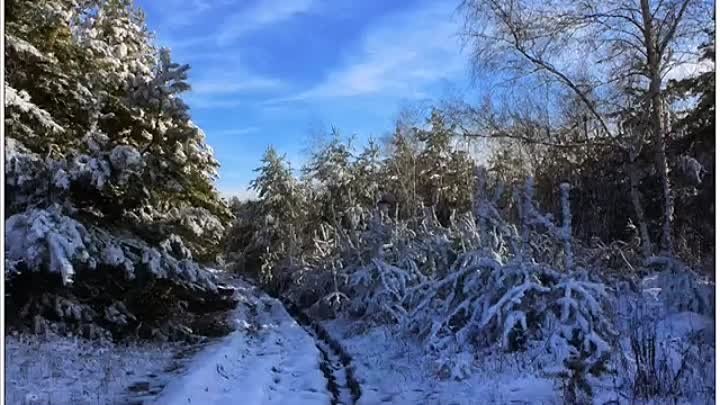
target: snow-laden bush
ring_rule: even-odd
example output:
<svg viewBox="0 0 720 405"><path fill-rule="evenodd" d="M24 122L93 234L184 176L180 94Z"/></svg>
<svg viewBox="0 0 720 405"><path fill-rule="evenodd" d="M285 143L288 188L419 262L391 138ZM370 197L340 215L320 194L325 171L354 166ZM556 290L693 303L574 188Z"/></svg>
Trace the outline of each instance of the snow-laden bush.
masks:
<svg viewBox="0 0 720 405"><path fill-rule="evenodd" d="M561 225L555 225L551 216L541 214L532 198L532 180L515 193L514 207L519 210L520 225L511 224L495 204L502 191L489 190L480 171L474 213L452 215L449 227L441 226L430 207L413 227L409 221L393 220L380 214L373 216L359 229L350 230L326 227L325 237L316 241L317 251L293 289L309 292L313 286L315 298L345 296L350 304L345 307L349 315L373 322L397 324L403 330L422 338L431 350L447 353L458 347L486 348L496 345L506 350L521 350L532 344L542 343L559 363L574 357L589 365L603 362L610 349L610 339L614 333L606 314L609 296L604 283L594 279L576 262L571 232L569 186L561 185L563 217Z"/></svg>
<svg viewBox="0 0 720 405"><path fill-rule="evenodd" d="M7 287L14 293L7 302L13 309L12 328L28 328L36 333L48 331L71 331L90 338L105 336L109 330L118 336L138 333L139 328L143 337L176 338L193 338L194 334L203 332L185 326L195 322L195 315L187 312L189 302L199 311L214 311L232 306L233 299L222 292L216 276L193 260L192 254L176 234L155 246L127 232L110 231L94 226L85 226L71 217L64 215L61 207L55 206L47 209L31 209L12 216L6 221L5 266ZM58 274L57 280L42 274Z"/></svg>
<svg viewBox="0 0 720 405"><path fill-rule="evenodd" d="M351 275L348 287L348 294L352 297L349 310L354 314L362 316L368 320L385 323L399 323L407 316L407 312L403 304L410 287L426 277L414 267L410 271L387 263L380 259L373 259L372 263L354 270Z"/></svg>
<svg viewBox="0 0 720 405"><path fill-rule="evenodd" d="M401 329L413 336L420 336L428 349L441 359L453 359L455 355L471 348L482 351L498 348L508 351L533 349L537 363L561 369L572 393L589 392L588 375L606 372L616 334L608 316L610 308L610 292L604 283L580 266L575 254L571 230L569 185L561 185L562 225L556 225L551 216L541 214L532 198L532 181L528 180L523 189L515 191L513 205L518 210L519 226L512 225L487 196L493 193L477 192L476 201L474 222L460 217L449 231L449 239L457 241L457 235L462 235L461 242L452 244L459 257L447 271L438 273L408 288L402 306L405 316L400 323ZM450 369L453 361L447 360Z"/></svg>
<svg viewBox="0 0 720 405"><path fill-rule="evenodd" d="M656 282L659 289L659 297L671 312L679 312L690 311L709 316L714 316L715 310L715 301L714 286L702 278L690 268L675 258L663 256L654 256L647 259L644 263L646 267L658 272Z"/></svg>
<svg viewBox="0 0 720 405"><path fill-rule="evenodd" d="M585 371L605 364L614 332L606 313L609 300L607 288L576 263L572 235L568 185L561 186L563 215L561 226L555 225L549 215L542 215L532 199L532 181L523 188L515 193L514 207L519 209L520 226L512 225L495 205L498 193L477 192L474 215L452 215L450 227L439 226L429 209L418 226L403 231L405 224L385 219L384 227L370 225L355 241L359 257L365 257L367 262L343 263L348 282L341 291L349 297L351 314L367 320L397 324L409 334L421 337L430 350L444 357L459 348L475 347L479 349L497 346L512 351L540 345L551 354L557 365L570 360L583 365ZM371 242L374 250L363 249ZM481 179L479 186L486 187Z"/></svg>
<svg viewBox="0 0 720 405"><path fill-rule="evenodd" d="M315 237L315 252L307 259L307 264L295 278L290 295L313 295L324 305L333 304L335 312L345 312L368 321L386 323L399 323L404 316L403 302L410 287L427 279L428 275L446 271L448 259L452 254L446 232L438 225L436 220L426 218L420 231L414 231L405 223L392 220L378 211L362 213L365 220L362 226L350 230L336 229L323 224L320 234Z"/></svg>
<svg viewBox="0 0 720 405"><path fill-rule="evenodd" d="M475 252L461 256L448 277L426 282L415 287L413 296L405 304L412 308L403 324L407 330L424 338L430 348L438 351L471 345L481 348L496 344L507 350L517 350L526 347L530 340L546 340L558 359L563 359L579 351L586 351L593 354L593 359L599 359L610 350L608 340L613 332L605 313L608 296L603 285L589 281L580 273L570 274L555 270L545 265L514 259L505 264ZM573 341L580 337L580 347L573 347Z"/></svg>

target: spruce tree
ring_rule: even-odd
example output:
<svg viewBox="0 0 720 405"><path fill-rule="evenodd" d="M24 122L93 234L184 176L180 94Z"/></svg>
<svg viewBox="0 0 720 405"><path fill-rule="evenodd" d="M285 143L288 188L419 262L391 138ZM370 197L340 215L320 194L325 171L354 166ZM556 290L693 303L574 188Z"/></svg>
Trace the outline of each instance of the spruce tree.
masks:
<svg viewBox="0 0 720 405"><path fill-rule="evenodd" d="M384 192L392 194L397 202L397 213L400 219L416 218L421 211L422 201L419 186L420 181L419 154L421 150L421 144L417 138L417 128L404 128L398 126L388 142L388 152L384 162L385 172L384 176L387 180Z"/></svg>
<svg viewBox="0 0 720 405"><path fill-rule="evenodd" d="M264 281L275 287L282 282L286 272L292 270L295 260L300 257L302 242L300 232L303 220L304 204L303 194L298 181L294 178L290 165L286 160L284 156L280 156L273 147L269 147L263 156L260 167L255 170L258 174L257 178L251 182L251 187L258 194L258 210L262 226L256 231L254 244L261 247L264 254L262 260L262 274Z"/></svg>
<svg viewBox="0 0 720 405"><path fill-rule="evenodd" d="M188 307L178 301L199 299L207 303L220 298L214 277L195 262L215 259L230 212L213 186L218 164L198 127L194 125L180 94L190 88L186 81L189 67L172 62L168 50L157 51L141 14L129 0L91 0L78 3L64 0L27 1L13 0L7 4L6 59L6 203L6 266L10 306L18 305L20 317L15 326L29 325L30 317L47 313L47 305L58 307L59 299L76 309L50 318L79 329L87 324L122 335L138 324L145 326L144 336L187 337L187 328L173 323L170 314L184 312ZM153 288L161 285L169 302L148 304L144 299L159 299ZM143 312L149 307L161 308L166 314L159 317ZM192 316L183 318L182 322L192 322Z"/></svg>
<svg viewBox="0 0 720 405"><path fill-rule="evenodd" d="M333 129L330 141L311 156L310 160L303 169L304 176L312 180L312 202L319 207L321 215L320 220L334 226L347 219L350 210L356 203L356 197L353 188L353 174L352 162L353 156L350 141L343 140L337 130Z"/></svg>
<svg viewBox="0 0 720 405"><path fill-rule="evenodd" d="M455 128L449 124L443 115L439 110L433 110L428 121L429 129L421 129L417 131L417 136L423 147L418 159L420 169L420 192L426 205L434 207L442 222L446 222L452 212L466 212L470 208L473 185L473 163L468 153L457 148Z"/></svg>
<svg viewBox="0 0 720 405"><path fill-rule="evenodd" d="M356 192L357 201L359 206L369 209L374 208L380 197L383 181L383 164L379 146L372 138L353 162L353 188Z"/></svg>

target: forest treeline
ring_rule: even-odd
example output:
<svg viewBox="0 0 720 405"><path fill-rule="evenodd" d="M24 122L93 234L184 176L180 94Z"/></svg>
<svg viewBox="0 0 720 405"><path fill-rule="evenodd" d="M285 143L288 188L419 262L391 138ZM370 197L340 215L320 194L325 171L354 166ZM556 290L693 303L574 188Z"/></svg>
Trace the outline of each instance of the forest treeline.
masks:
<svg viewBox="0 0 720 405"><path fill-rule="evenodd" d="M678 257L711 275L714 268L715 41L711 7L702 2L611 1L599 6L590 2L554 2L542 6L521 1L501 2L483 0L465 2L460 6L466 18L461 33L474 53L472 62L478 71L491 71L508 76L507 97L494 97L481 104L452 101L437 103L419 125L399 121L393 133L379 141L357 146L335 128L301 168L292 168L280 151L268 148L252 187L258 199L231 202L236 218L224 251L239 271L259 275L282 285L291 268L304 266L325 249L317 241L326 237L352 244L352 231L363 227L376 210L418 232L429 212L445 227L460 216L472 211L478 163L487 169L490 182L504 185L500 205L511 212L513 190L532 176L541 208L556 215L560 214L559 184L569 183L575 241L589 247L607 246L619 241L643 257L660 254ZM576 51L588 57L567 64L563 59ZM473 152L480 141L486 153L480 161ZM599 61L588 67L590 57Z"/></svg>

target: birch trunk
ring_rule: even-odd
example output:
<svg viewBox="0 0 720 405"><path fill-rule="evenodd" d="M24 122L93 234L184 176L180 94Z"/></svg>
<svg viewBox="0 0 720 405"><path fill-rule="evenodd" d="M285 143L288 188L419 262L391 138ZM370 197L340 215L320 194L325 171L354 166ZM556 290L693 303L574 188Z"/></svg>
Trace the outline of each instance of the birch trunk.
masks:
<svg viewBox="0 0 720 405"><path fill-rule="evenodd" d="M663 117L664 105L662 97L662 87L661 56L662 46L654 23L654 19L650 9L649 0L641 0L641 9L644 27L643 32L647 58L647 75L650 80L648 92L648 98L650 102L649 119L649 128L654 139L655 152L654 156L656 170L660 179L664 205L661 249L666 253L672 253L673 249L672 234L672 223L674 212L674 205L668 167L666 149L666 129Z"/></svg>

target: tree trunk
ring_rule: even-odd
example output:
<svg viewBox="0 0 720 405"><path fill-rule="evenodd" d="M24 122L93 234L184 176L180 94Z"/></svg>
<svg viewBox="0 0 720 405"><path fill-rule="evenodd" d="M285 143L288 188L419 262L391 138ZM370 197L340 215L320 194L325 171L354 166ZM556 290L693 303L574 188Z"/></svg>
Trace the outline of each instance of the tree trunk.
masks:
<svg viewBox="0 0 720 405"><path fill-rule="evenodd" d="M661 92L662 80L660 46L660 40L653 22L653 17L650 9L649 0L641 0L641 8L644 26L643 31L647 56L647 73L650 80L648 92L648 98L650 102L649 121L648 123L655 142L655 162L656 170L660 179L662 189L664 206L661 248L665 253L671 254L673 250L672 235L672 223L674 212L674 207L667 160L665 139L666 129L663 117L664 105Z"/></svg>
<svg viewBox="0 0 720 405"><path fill-rule="evenodd" d="M664 218L662 232L662 239L661 244L662 248L666 253L671 254L673 250L672 231L672 224L674 213L674 204L669 176L669 172L666 152L665 137L665 129L662 121L661 112L657 112L654 105L653 110L653 121L657 120L660 123L654 123L653 127L655 128L656 136L655 164L662 186L664 209ZM661 100L656 103L662 103Z"/></svg>
<svg viewBox="0 0 720 405"><path fill-rule="evenodd" d="M636 158L631 156L630 161L628 164L628 172L631 188L631 199L637 219L641 240L641 245L643 256L648 258L652 253L652 246L650 240L648 229L643 206L641 202L641 195L639 189L639 169L637 165Z"/></svg>

